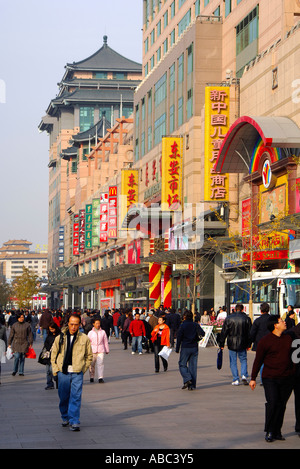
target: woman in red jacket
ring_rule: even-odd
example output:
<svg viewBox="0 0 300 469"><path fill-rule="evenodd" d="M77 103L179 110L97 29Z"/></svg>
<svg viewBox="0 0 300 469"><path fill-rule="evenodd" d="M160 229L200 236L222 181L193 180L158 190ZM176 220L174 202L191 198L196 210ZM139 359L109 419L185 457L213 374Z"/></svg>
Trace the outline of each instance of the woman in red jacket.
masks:
<svg viewBox="0 0 300 469"><path fill-rule="evenodd" d="M170 347L170 330L167 324L165 324L165 319L162 315L158 319L158 324L154 328L151 334L151 339L153 343L154 347L155 372L159 372L159 368L160 364L159 359L160 356L158 355L164 346ZM164 369L166 372L168 367L168 362L165 358L161 357Z"/></svg>

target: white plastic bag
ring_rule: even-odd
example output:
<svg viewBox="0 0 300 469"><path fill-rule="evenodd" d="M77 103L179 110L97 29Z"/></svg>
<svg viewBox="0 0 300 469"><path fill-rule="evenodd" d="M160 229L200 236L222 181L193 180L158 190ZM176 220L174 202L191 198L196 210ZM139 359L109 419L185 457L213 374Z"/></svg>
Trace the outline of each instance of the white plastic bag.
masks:
<svg viewBox="0 0 300 469"><path fill-rule="evenodd" d="M0 339L0 363L2 364L6 363L6 357L5 348L6 348L4 340Z"/></svg>
<svg viewBox="0 0 300 469"><path fill-rule="evenodd" d="M14 355L11 348L12 347L8 347L7 349L6 356L7 360L8 360L12 359Z"/></svg>
<svg viewBox="0 0 300 469"><path fill-rule="evenodd" d="M166 360L168 360L170 355L172 351L172 348L168 347L169 346L164 346L160 352L157 354L161 356Z"/></svg>

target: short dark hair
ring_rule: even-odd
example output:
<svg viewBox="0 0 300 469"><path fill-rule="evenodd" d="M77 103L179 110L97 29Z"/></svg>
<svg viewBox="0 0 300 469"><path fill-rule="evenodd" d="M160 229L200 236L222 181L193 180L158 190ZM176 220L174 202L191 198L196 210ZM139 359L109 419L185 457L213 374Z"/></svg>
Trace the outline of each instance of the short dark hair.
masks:
<svg viewBox="0 0 300 469"><path fill-rule="evenodd" d="M269 315L271 316L268 319L267 328L271 333L274 329L276 323L277 325L279 318L280 320L280 315Z"/></svg>
<svg viewBox="0 0 300 469"><path fill-rule="evenodd" d="M79 319L79 325L81 322L81 316L78 314L74 312L70 314L68 320L69 322L71 318L74 317Z"/></svg>
<svg viewBox="0 0 300 469"><path fill-rule="evenodd" d="M237 303L235 308L237 312L238 311L243 311L244 307L242 303Z"/></svg>
<svg viewBox="0 0 300 469"><path fill-rule="evenodd" d="M93 324L97 321L99 321L101 325L101 318L98 316L94 316L92 320L92 324Z"/></svg>
<svg viewBox="0 0 300 469"><path fill-rule="evenodd" d="M267 302L263 302L260 306L260 308L261 312L265 313L269 313L270 309L270 307L268 303Z"/></svg>
<svg viewBox="0 0 300 469"><path fill-rule="evenodd" d="M193 315L192 311L188 310L187 309L184 313L184 315L183 315L185 319L191 320L193 319Z"/></svg>

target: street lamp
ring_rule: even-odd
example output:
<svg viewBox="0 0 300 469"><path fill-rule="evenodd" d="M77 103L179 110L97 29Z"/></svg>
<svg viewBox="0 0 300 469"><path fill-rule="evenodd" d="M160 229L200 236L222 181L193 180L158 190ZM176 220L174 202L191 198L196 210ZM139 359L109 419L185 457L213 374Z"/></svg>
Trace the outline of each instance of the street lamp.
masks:
<svg viewBox="0 0 300 469"><path fill-rule="evenodd" d="M230 314L230 295L229 282L233 280L236 276L237 272L235 271L219 271L221 277L226 283L226 293L225 304L228 309L226 314Z"/></svg>

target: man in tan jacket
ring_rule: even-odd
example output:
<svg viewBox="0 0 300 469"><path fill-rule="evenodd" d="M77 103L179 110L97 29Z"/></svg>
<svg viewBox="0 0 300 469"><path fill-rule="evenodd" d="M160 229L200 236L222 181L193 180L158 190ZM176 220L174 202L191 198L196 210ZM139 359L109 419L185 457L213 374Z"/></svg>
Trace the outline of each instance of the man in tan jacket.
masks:
<svg viewBox="0 0 300 469"><path fill-rule="evenodd" d="M64 334L62 333L55 339L51 353L51 363L53 376L58 376L58 393L60 401L59 406L61 414L63 427L70 425L70 430L75 431L80 431L80 414L83 379L84 373L88 370L93 358L91 346L89 338L79 330L81 320L79 314L71 314L68 323L68 327Z"/></svg>

